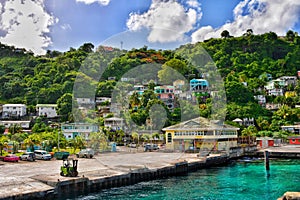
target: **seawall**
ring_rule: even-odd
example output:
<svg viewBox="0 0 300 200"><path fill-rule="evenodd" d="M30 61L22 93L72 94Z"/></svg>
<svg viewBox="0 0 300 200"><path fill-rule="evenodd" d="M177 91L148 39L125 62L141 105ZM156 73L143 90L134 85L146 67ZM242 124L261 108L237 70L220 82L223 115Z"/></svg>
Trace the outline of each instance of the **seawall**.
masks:
<svg viewBox="0 0 300 200"><path fill-rule="evenodd" d="M53 187L53 193L48 192L47 195L40 197L36 195L33 197L36 199L61 199L75 197L79 195L86 194L93 192L101 191L103 189L125 186L135 184L144 181L148 181L152 180L165 178L173 176L183 175L200 169L207 168L213 166L225 164L230 160L228 156L217 155L215 156L207 157L206 160L202 158L199 158L191 160L181 160L176 162L170 163L168 165L161 167L147 168L149 167L132 168L127 172L108 170L91 171L80 174L80 177L62 177L58 179L56 176L40 176L32 177L36 180ZM29 199L34 194L29 194L28 198L23 195L21 199L25 198ZM18 200L18 197L13 198Z"/></svg>

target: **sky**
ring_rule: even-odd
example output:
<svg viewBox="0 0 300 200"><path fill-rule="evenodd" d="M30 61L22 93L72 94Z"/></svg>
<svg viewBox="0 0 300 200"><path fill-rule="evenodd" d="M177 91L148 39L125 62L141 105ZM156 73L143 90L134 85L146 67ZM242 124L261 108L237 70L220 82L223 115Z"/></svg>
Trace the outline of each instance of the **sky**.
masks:
<svg viewBox="0 0 300 200"><path fill-rule="evenodd" d="M71 48L77 48L83 44L89 42L95 45L108 45L126 49L137 48L147 45L149 47L165 49L175 48L182 44L199 42L211 38L220 38L222 30L228 30L231 36L241 36L248 29L252 29L254 34L261 34L272 31L281 36L285 35L289 29L300 33L300 0L182 0L0 0L0 42L9 45L30 50L37 55L43 55L48 50L67 51Z"/></svg>

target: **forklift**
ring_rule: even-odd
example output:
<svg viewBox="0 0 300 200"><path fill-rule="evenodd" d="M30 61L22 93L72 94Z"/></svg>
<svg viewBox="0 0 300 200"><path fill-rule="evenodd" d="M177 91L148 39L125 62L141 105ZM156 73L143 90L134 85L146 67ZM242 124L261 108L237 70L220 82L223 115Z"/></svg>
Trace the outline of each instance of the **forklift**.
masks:
<svg viewBox="0 0 300 200"><path fill-rule="evenodd" d="M77 168L78 164L78 160L76 159L70 158L68 159L64 159L63 161L63 165L61 166L61 170L60 175L62 176L73 177L77 177L78 173Z"/></svg>

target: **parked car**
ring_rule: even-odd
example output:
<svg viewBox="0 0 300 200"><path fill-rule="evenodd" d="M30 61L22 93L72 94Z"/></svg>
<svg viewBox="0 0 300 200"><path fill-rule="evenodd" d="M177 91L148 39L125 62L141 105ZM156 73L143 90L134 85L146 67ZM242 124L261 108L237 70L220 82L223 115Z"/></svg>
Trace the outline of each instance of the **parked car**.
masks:
<svg viewBox="0 0 300 200"><path fill-rule="evenodd" d="M35 153L33 152L27 152L23 153L20 157L20 160L33 161L35 161Z"/></svg>
<svg viewBox="0 0 300 200"><path fill-rule="evenodd" d="M6 155L3 159L3 161L8 162L18 162L19 161L19 157L13 154L8 154L10 155Z"/></svg>
<svg viewBox="0 0 300 200"><path fill-rule="evenodd" d="M59 160L63 160L67 159L70 154L71 153L67 152L61 151L63 152L56 152L54 153L54 157Z"/></svg>
<svg viewBox="0 0 300 200"><path fill-rule="evenodd" d="M152 144L148 143L144 145L144 151L148 151L157 150L159 149L159 146L156 144Z"/></svg>
<svg viewBox="0 0 300 200"><path fill-rule="evenodd" d="M95 153L93 149L84 149L82 150L78 153L76 154L77 158L92 158L93 157Z"/></svg>
<svg viewBox="0 0 300 200"><path fill-rule="evenodd" d="M50 160L52 158L51 153L50 155L47 151L43 150L34 150L34 151L36 158L37 159L46 160Z"/></svg>
<svg viewBox="0 0 300 200"><path fill-rule="evenodd" d="M131 148L136 148L137 147L136 143L131 143L127 146Z"/></svg>

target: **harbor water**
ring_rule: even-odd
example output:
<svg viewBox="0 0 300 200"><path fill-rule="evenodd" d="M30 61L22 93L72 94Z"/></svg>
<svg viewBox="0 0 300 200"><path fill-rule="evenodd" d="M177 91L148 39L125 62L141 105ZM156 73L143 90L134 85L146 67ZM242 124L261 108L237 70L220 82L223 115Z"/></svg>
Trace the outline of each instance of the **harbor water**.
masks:
<svg viewBox="0 0 300 200"><path fill-rule="evenodd" d="M254 200L274 200L281 196L287 191L300 191L300 178L299 174L300 164L300 160L281 160L275 159L270 161L270 170L266 172L263 160L246 160L234 161L226 166L215 167L207 169L202 169L188 174L184 176L170 177L165 179L143 182L129 186L104 190L94 193L82 196L74 197L75 199L84 200L92 200L97 199L106 200L136 200L140 199L147 200L173 200L177 199L182 200Z"/></svg>

